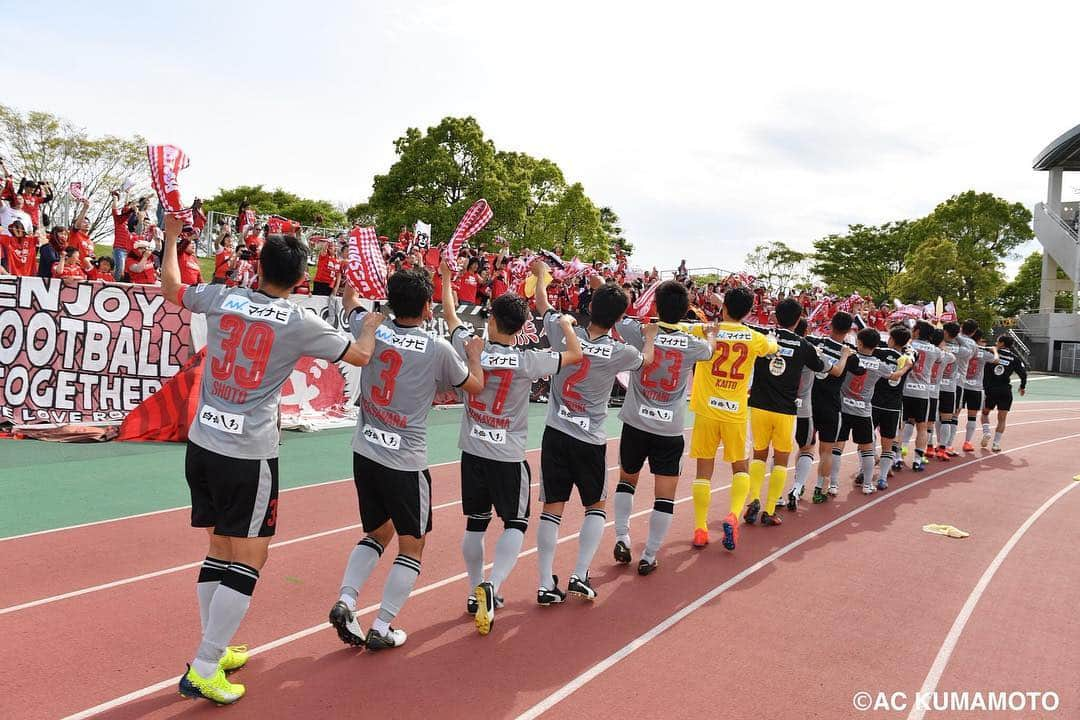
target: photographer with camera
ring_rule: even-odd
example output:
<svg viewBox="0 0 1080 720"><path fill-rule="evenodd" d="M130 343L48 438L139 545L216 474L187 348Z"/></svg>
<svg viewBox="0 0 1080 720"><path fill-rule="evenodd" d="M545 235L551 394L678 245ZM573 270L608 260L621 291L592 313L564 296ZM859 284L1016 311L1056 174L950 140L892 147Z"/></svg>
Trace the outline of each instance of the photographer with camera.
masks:
<svg viewBox="0 0 1080 720"><path fill-rule="evenodd" d="M234 251L234 243L232 233L226 232L220 237L220 248L215 256L215 268L211 284L227 284L228 280L234 273L237 261L237 257Z"/></svg>

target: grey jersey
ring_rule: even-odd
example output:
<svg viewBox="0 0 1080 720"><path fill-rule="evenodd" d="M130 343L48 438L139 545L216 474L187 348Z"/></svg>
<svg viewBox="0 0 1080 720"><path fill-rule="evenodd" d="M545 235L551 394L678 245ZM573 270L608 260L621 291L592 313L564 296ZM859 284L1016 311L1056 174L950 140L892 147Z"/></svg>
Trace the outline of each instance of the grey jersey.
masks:
<svg viewBox="0 0 1080 720"><path fill-rule="evenodd" d="M606 418L609 398L616 375L621 372L640 370L644 361L640 351L607 335L590 341L586 328L574 327L575 332L581 341L583 356L581 363L561 369L552 380L546 425L590 444L605 444L607 437L603 424ZM559 314L550 310L544 317L544 326L552 349L560 352L565 350L565 340L558 322Z"/></svg>
<svg viewBox="0 0 1080 720"><path fill-rule="evenodd" d="M841 408L843 413L860 417L870 417L872 413L872 400L877 382L882 378L887 377L893 372L887 363L872 355L864 355L857 353L851 357L856 358L859 365L865 372L858 375L851 373L845 374L841 388Z"/></svg>
<svg viewBox="0 0 1080 720"><path fill-rule="evenodd" d="M928 342L919 339L912 341L910 347L916 354L912 369L907 373L904 386L903 395L907 397L928 399L930 395L930 377L933 366L940 356L941 351Z"/></svg>
<svg viewBox="0 0 1080 720"><path fill-rule="evenodd" d="M796 401L797 410L796 415L797 418L812 418L812 409L811 396L816 374L814 371L804 366L801 372ZM830 358L827 361L823 355L823 360L830 369L836 361Z"/></svg>
<svg viewBox="0 0 1080 720"><path fill-rule="evenodd" d="M975 353L977 346L976 342L971 338L961 334L957 339L958 350L956 351L957 361L955 384L957 389L963 389L968 386L966 378L970 365L971 358Z"/></svg>
<svg viewBox="0 0 1080 720"><path fill-rule="evenodd" d="M250 289L201 284L182 288L181 302L189 311L206 315L207 335L206 355L197 412L189 431L189 439L199 446L225 456L241 459L268 459L277 457L279 444L278 411L281 390L299 359L304 356L333 361L339 360L351 344L351 337L334 329L318 316L285 299L272 297Z"/></svg>
<svg viewBox="0 0 1080 720"><path fill-rule="evenodd" d="M552 351L522 349L486 340L481 357L485 386L479 394L465 396L465 412L462 419L458 447L469 454L501 462L521 462L525 460L528 428L528 404L533 381L557 373L560 366L560 354ZM461 359L466 359L465 344L472 334L461 325L452 333L451 344Z"/></svg>
<svg viewBox="0 0 1080 720"><path fill-rule="evenodd" d="M934 348L939 351L939 355L933 364L929 375L928 396L932 399L938 399L940 395L940 385L946 369L949 364L955 364L955 355L941 348Z"/></svg>
<svg viewBox="0 0 1080 720"><path fill-rule="evenodd" d="M968 361L964 387L968 389L982 391L983 387L984 374L985 368L988 363L992 364L994 360L994 353L989 347L976 344L972 354Z"/></svg>
<svg viewBox="0 0 1080 720"><path fill-rule="evenodd" d="M426 422L436 391L460 386L468 380L470 370L447 341L415 327L398 326L392 319L387 319L377 327L375 348L369 364L362 369L360 381L360 411L352 446L355 452L389 468L407 471L419 471L427 468ZM365 312L357 311L350 318L350 330L358 337Z"/></svg>
<svg viewBox="0 0 1080 720"><path fill-rule="evenodd" d="M944 393L955 392L957 385L957 378L959 369L961 365L959 352L961 347L957 341L946 341L943 346L943 350L947 353L952 356L952 360L947 360L943 369L939 385L939 391Z"/></svg>
<svg viewBox="0 0 1080 720"><path fill-rule="evenodd" d="M708 343L679 330L670 330L662 328L654 341L654 363L632 374L619 419L635 428L661 436L680 436L685 426L687 388L695 363L712 358L712 351ZM627 344L639 350L644 348L643 325L635 319L625 318L616 328Z"/></svg>

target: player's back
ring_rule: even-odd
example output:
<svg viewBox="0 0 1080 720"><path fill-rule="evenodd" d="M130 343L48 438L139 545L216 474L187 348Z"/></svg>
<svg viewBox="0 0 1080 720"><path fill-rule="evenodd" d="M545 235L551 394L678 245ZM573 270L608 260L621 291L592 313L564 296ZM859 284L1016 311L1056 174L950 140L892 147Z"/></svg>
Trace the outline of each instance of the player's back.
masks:
<svg viewBox="0 0 1080 720"><path fill-rule="evenodd" d="M801 404L799 400L803 371L809 362L813 362L816 370L823 367L812 345L793 331L781 328L776 333L778 349L774 356L760 357L755 361L753 379L749 394L749 406L789 415L796 414ZM755 332L765 333L765 329L754 327ZM810 387L806 387L806 393L810 393Z"/></svg>
<svg viewBox="0 0 1080 720"><path fill-rule="evenodd" d="M691 395L691 408L693 412L724 422L746 422L749 384L756 358L767 354L776 347L775 342L741 323L722 322L717 325L716 338L716 348L711 358L696 365Z"/></svg>
<svg viewBox="0 0 1080 720"><path fill-rule="evenodd" d="M185 286L181 300L191 311L205 314L207 330L206 356L200 392L200 404L188 435L193 443L219 454L242 459L260 459L276 457L278 453L278 408L281 390L298 360L305 355L335 361L343 356L351 341L345 334L330 327L325 321L288 300L244 288L231 288L221 285Z"/></svg>
<svg viewBox="0 0 1080 720"><path fill-rule="evenodd" d="M912 341L910 347L915 352L915 356L912 368L905 376L904 395L917 398L928 398L930 393L931 375L934 365L940 359L941 351L925 340L917 339Z"/></svg>

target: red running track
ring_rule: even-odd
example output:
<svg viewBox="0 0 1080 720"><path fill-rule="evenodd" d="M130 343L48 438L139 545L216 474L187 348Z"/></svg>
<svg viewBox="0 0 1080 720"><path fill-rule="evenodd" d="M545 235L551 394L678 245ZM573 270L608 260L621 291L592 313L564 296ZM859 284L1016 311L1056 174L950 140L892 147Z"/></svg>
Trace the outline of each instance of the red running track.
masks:
<svg viewBox="0 0 1080 720"><path fill-rule="evenodd" d="M320 629L357 530L303 540L275 550L238 639L259 646L287 639L254 657L238 676L250 693L232 712L241 717L331 716L375 711L393 718L478 713L512 717L533 707L706 593L778 551L784 552L550 706L548 716L568 716L603 706L605 714L628 710L673 716L848 717L856 689L916 691L922 683L950 627L984 569L1017 528L1052 493L1071 481L1069 425L1051 407L1017 418L1006 448L1045 444L963 464L935 463L924 477L902 472L886 495L845 494L823 507L806 504L782 528L744 528L740 548L733 555L715 545L696 552L686 543L692 522L688 501L679 505L660 572L644 579L610 562L610 529L594 565L600 601L539 610L533 604L536 558L531 553L520 564L503 590L509 601L490 637L480 638L462 612L467 581L460 574L460 520L456 507L439 512L417 589L400 618L411 640L400 652L366 656L341 646L332 632ZM191 569L0 615L8 662L0 708L5 717L55 717L84 710L169 678L171 686L194 648L198 624ZM1057 653L1048 662L1045 650L1080 583L1063 571L1066 556L1044 550L1029 556L1031 542L1055 545L1055 530L1080 507L1074 493L1064 495L1015 547L973 614L942 677L941 688L1006 674L1020 689L1058 689L1064 710L1080 701L1069 682L1074 654ZM198 558L202 540L177 515L167 541L146 543L140 519L18 540L20 553L36 553L38 574L60 575L35 586L8 583L5 606L80 587L68 574L39 572L43 562L64 556L63 547L80 546L86 567L82 585L125 577L177 564L177 540L192 537L181 559ZM349 482L290 494L296 535L355 523L354 500ZM107 710L105 717L172 717L218 711L210 705L180 701L171 687ZM1008 618L1012 663L994 657L994 612ZM170 542L174 551L125 566L112 549L142 543L149 554ZM950 522L973 533L960 542L920 532L926 522ZM638 550L652 502L645 480L634 510L642 515L631 523ZM1039 622L1020 609L1035 575L1041 587ZM576 555L576 540L561 544L555 566L564 576ZM389 562L384 562L360 602L374 604ZM562 533L577 532L581 510L569 506ZM855 510L859 513L789 549L808 533ZM436 502L453 502L453 467ZM726 506L727 491L716 492L712 518ZM96 554L84 548L83 534L94 537ZM61 647L55 647L56 627L63 628Z"/></svg>

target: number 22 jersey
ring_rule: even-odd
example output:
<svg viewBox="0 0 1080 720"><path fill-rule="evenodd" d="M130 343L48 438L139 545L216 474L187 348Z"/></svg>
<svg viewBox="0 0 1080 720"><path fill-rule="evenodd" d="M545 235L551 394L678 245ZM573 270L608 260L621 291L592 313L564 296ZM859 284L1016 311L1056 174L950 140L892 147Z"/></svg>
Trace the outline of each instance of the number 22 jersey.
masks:
<svg viewBox="0 0 1080 720"><path fill-rule="evenodd" d="M717 326L715 351L710 359L697 363L695 367L690 406L695 415L708 417L720 422L745 423L747 418L748 390L756 358L777 352L778 345L776 341L740 323L721 322ZM693 331L698 337L703 334L702 326L694 326Z"/></svg>

